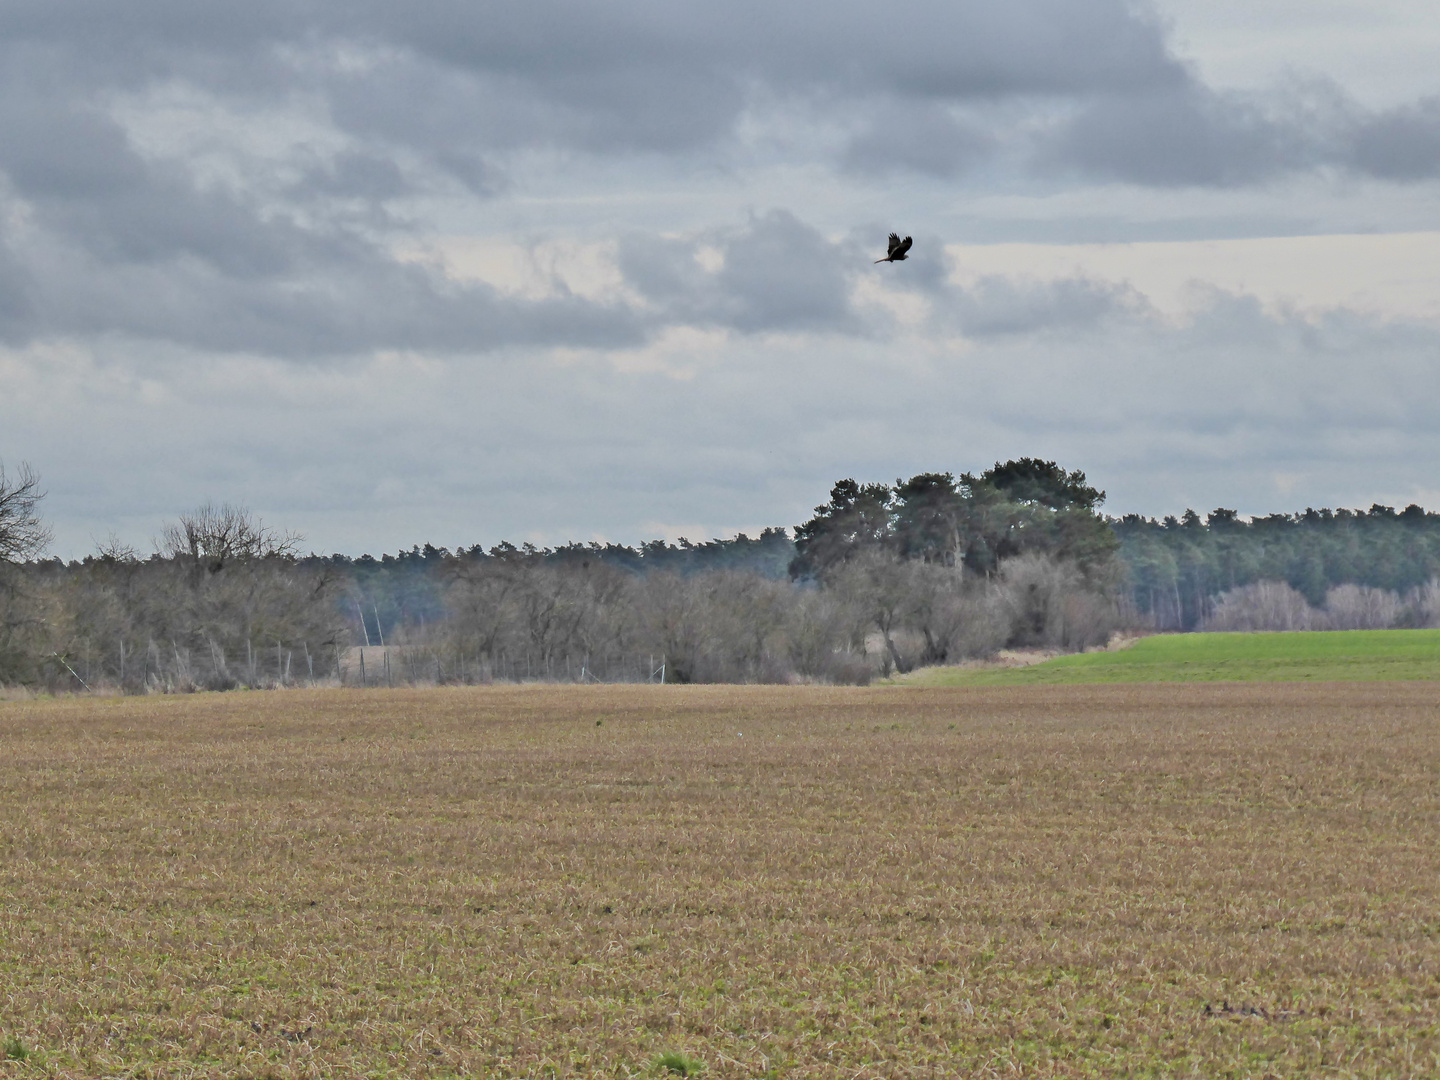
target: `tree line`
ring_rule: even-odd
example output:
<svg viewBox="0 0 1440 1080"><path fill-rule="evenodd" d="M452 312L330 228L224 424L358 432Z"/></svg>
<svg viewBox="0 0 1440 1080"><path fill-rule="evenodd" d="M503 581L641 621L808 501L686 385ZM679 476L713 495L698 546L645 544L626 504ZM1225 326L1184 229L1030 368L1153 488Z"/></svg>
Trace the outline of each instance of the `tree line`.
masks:
<svg viewBox="0 0 1440 1080"><path fill-rule="evenodd" d="M1410 624L1425 619L1416 595L1440 574L1440 515L1412 504L1397 512L1393 507L1376 504L1366 510L1324 509L1243 519L1233 510L1219 508L1202 518L1193 511L1159 519L1130 515L1109 522L1119 544L1118 554L1126 572L1130 600L1138 616L1157 630L1194 630L1214 620L1220 598L1250 586L1265 583L1283 584L1312 608L1325 609L1335 588L1352 585L1393 594L1397 606L1411 606ZM1408 618L1397 613L1397 623Z"/></svg>
<svg viewBox="0 0 1440 1080"><path fill-rule="evenodd" d="M1159 519L1103 516L1104 492L1052 461L1022 457L975 474L925 473L889 484L840 480L808 520L795 527L698 543L511 545L449 549L429 545L379 557L301 554L302 538L270 528L242 507L206 505L164 527L153 551L143 554L113 541L70 563L42 557L51 536L40 514L43 493L33 469L0 474L0 683L56 688L119 688L130 692L291 685L310 682L481 682L493 680L865 682L878 675L990 655L1005 647L1073 650L1102 645L1118 630L1431 624L1440 613L1440 516L1420 510L1316 511L1244 521L1228 510Z"/></svg>

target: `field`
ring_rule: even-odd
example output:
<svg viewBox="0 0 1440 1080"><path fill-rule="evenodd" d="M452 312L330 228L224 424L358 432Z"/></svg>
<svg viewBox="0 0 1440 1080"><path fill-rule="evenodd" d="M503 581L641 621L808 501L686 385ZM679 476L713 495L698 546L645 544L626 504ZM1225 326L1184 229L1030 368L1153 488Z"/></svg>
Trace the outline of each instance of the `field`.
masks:
<svg viewBox="0 0 1440 1080"><path fill-rule="evenodd" d="M248 693L0 703L0 1076L254 1077L659 1075L662 1061L712 1077L1177 1076L1437 1076L1440 1067L1440 693L1424 683L963 688L561 687Z"/></svg>
<svg viewBox="0 0 1440 1080"><path fill-rule="evenodd" d="M955 686L1218 681L1357 681L1440 680L1440 629L1270 633L1194 633L1150 636L1122 650L1061 656L1026 668L930 668L898 680L915 685Z"/></svg>

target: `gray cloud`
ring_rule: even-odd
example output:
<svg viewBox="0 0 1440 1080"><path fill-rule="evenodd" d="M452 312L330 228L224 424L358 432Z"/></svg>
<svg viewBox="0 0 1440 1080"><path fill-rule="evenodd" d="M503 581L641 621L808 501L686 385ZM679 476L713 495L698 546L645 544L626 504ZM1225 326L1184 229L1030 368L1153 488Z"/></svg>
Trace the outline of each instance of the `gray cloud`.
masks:
<svg viewBox="0 0 1440 1080"><path fill-rule="evenodd" d="M412 186L392 158L376 151L367 149L342 152L333 158L315 162L294 184L290 193L300 199L329 196L358 199L366 203L383 203L410 193ZM486 174L483 168L476 172L471 164L470 185L480 187L487 193L494 193L498 178ZM458 163L449 163L450 170L458 172L461 167Z"/></svg>
<svg viewBox="0 0 1440 1080"><path fill-rule="evenodd" d="M461 286L396 260L394 244L422 228L415 207L427 199L470 198L476 207L534 189L535 154L727 168L742 166L752 125L802 110L819 140L796 150L780 122L765 145L778 160L869 176L941 178L1029 160L1034 175L1082 174L1155 186L1236 186L1322 165L1399 181L1440 173L1440 108L1434 100L1371 114L1323 87L1269 99L1213 91L1171 53L1159 22L1125 0L1026 0L1004 5L913 0L881 9L863 2L723 5L632 0L599 7L578 0L414 5L262 2L231 10L161 1L27 3L0 8L0 197L7 209L0 323L8 340L102 331L288 357L394 348L486 350L510 344L637 344L658 326L685 320L743 331L872 332L848 307L849 278L863 258L778 211L713 240L726 255L720 272L702 273L685 245L626 240L622 268L651 303L644 313L563 294L542 302L508 299L483 286ZM325 138L268 151L217 131L210 139L236 166L217 179L180 144L137 141L133 120L170 92L251 125L300 112ZM967 324L982 333L1089 308L1081 293L1040 303L971 298ZM171 120L150 117L163 137Z"/></svg>
<svg viewBox="0 0 1440 1080"><path fill-rule="evenodd" d="M474 354L513 345L544 346L628 347L644 342L651 328L627 308L601 305L571 295L531 301L508 298L483 285L462 285L438 279L424 268L387 262L378 256L348 265L335 262L298 266L293 277L241 280L198 262L178 261L161 265L100 268L80 257L51 263L52 279L39 283L46 300L33 304L37 325L50 333L100 334L115 333L215 352L243 352L293 359L327 358L390 349Z"/></svg>
<svg viewBox="0 0 1440 1080"><path fill-rule="evenodd" d="M1253 100L1241 95L1218 95L1192 83L1158 94L1132 97L1104 96L1084 106L1040 152L1043 161L1076 167L1091 174L1149 185L1231 185L1254 182L1281 172L1315 164L1321 156L1312 132L1301 125L1266 115Z"/></svg>
<svg viewBox="0 0 1440 1080"><path fill-rule="evenodd" d="M849 293L852 276L862 257L852 246L832 243L787 211L773 210L754 218L743 229L707 234L688 241L668 240L636 235L629 236L620 245L619 264L628 282L662 312L666 320L729 328L748 333L771 331L859 331L863 325L850 308ZM722 260L717 268L706 271L698 258L703 248L714 248Z"/></svg>
<svg viewBox="0 0 1440 1080"><path fill-rule="evenodd" d="M1287 85L1269 94L1218 92L1192 80L1162 92L1129 96L1103 94L1075 107L1073 114L1035 144L1039 168L1075 168L1083 173L1150 186L1235 187L1322 168L1393 181L1413 181L1440 178L1440 99L1427 99L1408 106L1377 111L1362 109L1334 85L1321 81Z"/></svg>
<svg viewBox="0 0 1440 1080"><path fill-rule="evenodd" d="M39 464L73 549L143 507L146 529L205 498L239 498L326 548L591 535L643 539L649 520L712 530L799 521L838 475L885 478L1036 453L1087 469L1119 509L1158 511L1222 503L1258 509L1372 499L1375 474L1413 488L1437 472L1435 328L1344 314L1290 318L1218 293L1189 325L1160 320L1132 290L1088 279L951 281L942 240L1146 236L1270 235L1433 219L1425 181L1440 175L1440 106L1435 98L1371 110L1324 82L1240 92L1217 89L1178 56L1151 10L1126 0L902 0L896 3L501 0L483 5L271 0L221 7L168 0L17 0L0 6L0 336L8 345L0 394L0 453ZM441 248L460 270L503 281L518 238L535 243L522 297L397 255ZM703 361L665 364L668 327L719 328ZM1366 177L1361 200L1336 183L1308 202L1274 179ZM872 267L890 227L917 236L907 263ZM643 346L662 356L651 372L627 375L609 351ZM1265 474L1290 462L1313 477L1282 498ZM875 280L924 304L855 304Z"/></svg>
<svg viewBox="0 0 1440 1080"><path fill-rule="evenodd" d="M1022 454L1040 454L1083 469L1110 493L1109 510L1160 513L1225 505L1249 512L1426 499L1440 460L1432 403L1440 390L1435 327L1334 312L1317 319L1267 313L1250 298L1216 293L1197 319L1180 326L1123 311L1035 342L1011 333L978 338L968 350L932 352L923 365L867 341L795 336L758 338L682 380L656 373L621 374L599 353L555 363L503 353L493 362L361 363L353 379L282 364L243 378L242 367L140 361L134 368L169 391L153 400L129 382L109 382L99 366L65 367L46 355L21 363L23 374L0 400L0 429L44 469L63 543L77 554L121 520L142 545L162 521L209 497L243 498L274 523L300 529L321 549L359 550L532 538L555 541L603 535L634 542L666 522L693 536L800 521L840 476L885 479L933 468L970 469ZM66 395L70 378L108 387L102 394ZM155 484L147 461L167 461L167 483ZM94 481L112 456L126 462ZM71 429L55 423L61 409L73 417Z"/></svg>
<svg viewBox="0 0 1440 1080"><path fill-rule="evenodd" d="M362 144L346 161L314 169L290 196L396 199L415 182L375 164L404 150L481 196L495 196L516 180L510 159L519 150L547 149L609 155L720 152L755 112L803 104L842 133L834 162L852 170L952 175L1008 152L1027 153L1042 173L1059 168L1157 186L1245 184L1325 164L1393 180L1432 177L1440 171L1440 112L1432 102L1370 115L1337 96L1217 93L1172 54L1159 20L1126 0L1028 0L1004 5L913 0L896 5L744 2L728 5L629 0L600 7L571 0L497 2L480 8L449 4L258 3L230 12L151 0L117 6L97 1L43 4L30 0L0 10L0 55L16 86L36 86L69 130L35 159L12 154L3 166L23 188L51 181L58 191L126 179L106 167L119 151L97 115L108 95L172 84L195 86L228 101L282 103L304 94L321 100L338 131Z"/></svg>
<svg viewBox="0 0 1440 1080"><path fill-rule="evenodd" d="M1131 288L1081 277L1035 282L990 276L983 278L968 288L953 290L953 300L946 313L967 336L981 338L1093 326L1106 318L1149 313L1150 305Z"/></svg>
<svg viewBox="0 0 1440 1080"><path fill-rule="evenodd" d="M881 175L909 169L939 177L949 177L989 158L999 145L999 140L980 125L959 117L938 102L910 103L892 100L877 110L859 133L852 138L842 157L842 163L850 171L866 175Z"/></svg>
<svg viewBox="0 0 1440 1080"><path fill-rule="evenodd" d="M464 100L473 124L462 129L493 142L556 140L590 149L679 149L728 135L759 87L782 99L792 95L849 102L892 95L923 102L1131 90L1167 85L1182 77L1157 24L1120 0L1028 0L1003 6L918 0L887 6L809 1L778 5L752 0L726 5L635 0L600 7L574 1L536 4L508 0L464 18L449 6L430 5L402 12L387 5L347 6L316 15L322 36L394 46L398 51L367 85L371 93L392 79L423 79L447 91L427 98L443 112ZM378 110L368 105L345 114L361 123ZM487 107L498 95L507 108Z"/></svg>
<svg viewBox="0 0 1440 1080"><path fill-rule="evenodd" d="M1431 97L1409 106L1380 112L1354 125L1349 133L1348 150L1352 165L1356 170L1385 179L1408 181L1434 178L1440 174L1440 98Z"/></svg>
<svg viewBox="0 0 1440 1080"><path fill-rule="evenodd" d="M39 337L115 333L218 351L237 351L300 358L392 348L478 352L512 344L622 346L643 342L647 330L633 312L567 295L537 302L505 298L487 286L456 284L414 265L405 265L371 233L389 224L382 201L407 191L407 181L392 159L370 148L308 161L286 204L259 190L200 183L183 161L142 156L116 119L86 93L51 93L45 79L26 80L37 61L32 54L18 70L10 69L0 104L0 166L9 185L0 197L8 210L0 229L5 248L0 263L0 332L13 344ZM359 201L363 212L353 215L346 201Z"/></svg>
<svg viewBox="0 0 1440 1080"><path fill-rule="evenodd" d="M231 13L147 0L119 8L92 0L57 4L15 3L0 11L0 35L12 57L22 53L57 68L72 87L132 89L168 80L189 83L225 96L281 98L298 90L322 94L343 131L416 149L441 166L478 161L512 146L561 146L601 152L676 151L729 137L760 89L773 98L832 101L844 117L860 102L910 101L916 111L907 126L935 133L934 105L1011 96L1141 92L1183 81L1158 24L1121 0L1029 0L1007 5L912 0L881 9L860 2L767 4L754 0L728 5L631 0L602 7L576 2L498 2L479 8L436 3L397 8L387 4L259 3Z"/></svg>
<svg viewBox="0 0 1440 1080"><path fill-rule="evenodd" d="M884 269L891 289L919 294L930 300L931 329L975 339L986 339L1094 327L1108 320L1146 321L1155 318L1155 311L1147 299L1128 284L1108 282L1081 275L1044 280L991 274L958 284L951 280L952 271L943 236L921 233L904 262Z"/></svg>
<svg viewBox="0 0 1440 1080"><path fill-rule="evenodd" d="M618 263L627 283L650 304L649 315L659 323L720 327L741 332L839 333L884 339L894 331L886 318L876 313L861 314L851 301L851 290L863 274L879 275L890 290L923 294L931 301L931 328L978 338L1035 333L1095 324L1110 317L1152 313L1147 301L1132 288L1082 277L1042 281L990 276L968 285L952 284L942 237L922 233L904 263L874 267L872 255L884 250L879 227L836 244L786 210L774 210L753 217L743 228L708 232L685 240L632 233L620 243ZM717 264L707 270L701 258L704 251L712 252Z"/></svg>

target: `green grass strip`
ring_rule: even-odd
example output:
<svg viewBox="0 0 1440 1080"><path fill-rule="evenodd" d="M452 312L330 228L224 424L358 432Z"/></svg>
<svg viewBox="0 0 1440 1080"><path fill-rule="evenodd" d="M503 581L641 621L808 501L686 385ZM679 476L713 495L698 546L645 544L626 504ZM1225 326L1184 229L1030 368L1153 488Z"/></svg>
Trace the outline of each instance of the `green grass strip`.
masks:
<svg viewBox="0 0 1440 1080"><path fill-rule="evenodd" d="M1030 667L975 669L941 667L926 669L895 681L908 685L1011 685L1085 683L1245 681L1349 681L1440 680L1440 629L1411 630L1331 631L1277 633L1201 633L1156 635L1142 639L1128 649L1063 656Z"/></svg>

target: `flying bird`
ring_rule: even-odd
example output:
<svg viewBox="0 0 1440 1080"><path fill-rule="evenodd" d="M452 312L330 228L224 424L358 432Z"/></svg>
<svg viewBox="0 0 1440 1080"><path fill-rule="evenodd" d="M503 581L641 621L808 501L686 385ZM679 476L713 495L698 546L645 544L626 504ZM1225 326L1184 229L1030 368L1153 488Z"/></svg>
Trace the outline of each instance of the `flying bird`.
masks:
<svg viewBox="0 0 1440 1080"><path fill-rule="evenodd" d="M875 260L876 263L885 262L904 261L907 257L907 253L912 245L912 238L908 236L902 241L898 235L892 232L889 236L888 251L886 258Z"/></svg>

